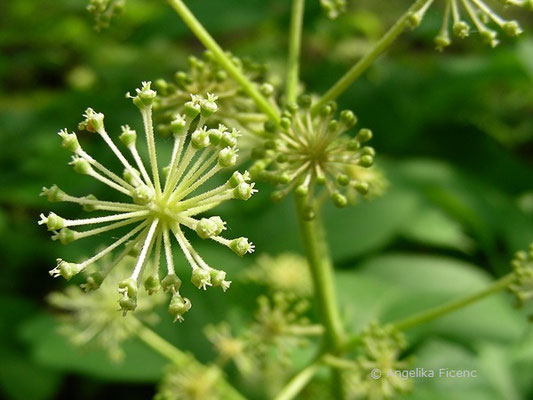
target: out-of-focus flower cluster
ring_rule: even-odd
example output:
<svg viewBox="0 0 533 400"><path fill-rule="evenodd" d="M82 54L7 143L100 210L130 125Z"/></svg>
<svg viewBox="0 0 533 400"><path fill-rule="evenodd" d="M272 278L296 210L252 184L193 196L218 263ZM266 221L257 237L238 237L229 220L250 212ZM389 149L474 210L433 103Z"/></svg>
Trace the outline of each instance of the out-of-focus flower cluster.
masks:
<svg viewBox="0 0 533 400"><path fill-rule="evenodd" d="M514 278L512 282L509 286L509 291L515 295L517 307L521 307L533 299L533 244L531 244L527 252L525 251L520 251L516 253L511 263L512 268L513 270ZM533 320L533 314L529 317Z"/></svg>
<svg viewBox="0 0 533 400"><path fill-rule="evenodd" d="M109 27L111 20L123 12L127 0L91 0L86 9L93 15L95 22L95 29L100 30Z"/></svg>
<svg viewBox="0 0 533 400"><path fill-rule="evenodd" d="M243 91L241 87L217 62L210 51L205 51L202 59L194 57L189 57L189 70L176 72L173 80L169 81L162 79L157 80L154 84L159 93L158 97L154 105L155 116L159 132L168 136L171 132L171 123L176 113L182 113L184 105L189 99L191 95L202 95L208 92L217 96L218 112L210 119L209 124L214 127L220 123L238 129L242 135L239 139L239 148L250 148L257 144L259 139L265 135L263 125L269 118L259 110L253 100ZM242 60L228 53L236 67L252 82L258 87L262 94L268 97L274 106L274 89L272 85L266 82L266 67L261 64L255 63L247 59Z"/></svg>
<svg viewBox="0 0 533 400"><path fill-rule="evenodd" d="M111 360L120 361L123 357L122 343L130 337L135 336L135 332L140 320L149 323L157 322L157 316L152 310L166 301L166 297L161 291L151 296L146 292L140 292L139 297L140 306L130 315L123 317L117 312L117 302L121 296L116 289L124 274L135 265L135 258L131 256L126 256L115 266L98 291L86 292L91 289L91 279L81 287L70 285L61 292L53 292L48 297L48 302L60 311L60 332L66 336L73 344L84 348L88 345L93 344L106 350ZM112 263L108 255L102 261L103 265ZM95 264L90 269L99 270L99 266Z"/></svg>

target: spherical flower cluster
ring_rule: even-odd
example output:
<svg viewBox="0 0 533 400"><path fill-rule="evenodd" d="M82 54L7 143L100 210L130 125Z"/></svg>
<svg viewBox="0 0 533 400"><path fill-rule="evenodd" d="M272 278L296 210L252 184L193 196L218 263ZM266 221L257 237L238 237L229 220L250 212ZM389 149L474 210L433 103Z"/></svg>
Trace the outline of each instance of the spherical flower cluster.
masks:
<svg viewBox="0 0 533 400"><path fill-rule="evenodd" d="M410 389L410 382L393 372L408 368L408 362L399 359L401 352L408 346L402 334L390 326L380 326L373 323L363 330L361 337L361 344L358 356L355 360L354 370L346 375L348 385L347 390L350 394L349 398L358 399L394 399ZM375 371L380 371L380 376L375 375Z"/></svg>
<svg viewBox="0 0 533 400"><path fill-rule="evenodd" d="M190 363L170 367L159 385L157 394L154 396L154 400L224 400L233 397L221 384L222 371L216 366L203 366L191 358Z"/></svg>
<svg viewBox="0 0 533 400"><path fill-rule="evenodd" d="M444 4L444 14L442 26L440 31L434 40L437 50L441 51L450 45L452 41L450 31L450 25L452 35L462 39L468 37L471 31L477 31L483 40L485 42L494 48L499 42L496 31L488 26L493 24L503 31L509 36L518 36L523 32L517 21L504 19L497 13L483 0L442 0ZM434 0L428 0L417 10L412 12L408 17L407 23L413 28L419 25L428 9L434 2ZM507 5L520 7L529 10L533 10L533 0L501 0ZM466 15L473 25L475 29L472 29L471 25L463 19L462 15Z"/></svg>
<svg viewBox="0 0 533 400"><path fill-rule="evenodd" d="M309 297L312 293L312 282L307 262L304 257L295 253L284 253L274 257L267 254L261 254L254 265L245 271L245 279L258 284L267 286L270 289L275 292L292 293L300 297Z"/></svg>
<svg viewBox="0 0 533 400"><path fill-rule="evenodd" d="M122 13L125 6L126 0L90 0L87 10L94 16L95 22L95 28L98 30L109 27L110 22L112 18Z"/></svg>
<svg viewBox="0 0 533 400"><path fill-rule="evenodd" d="M72 241L126 227L134 226L107 247L82 263L73 263L58 259L57 266L49 273L69 279L124 244L124 249L111 265L91 275L88 285L98 288L114 265L137 247L141 248L131 275L118 284L122 296L119 303L124 314L137 308L138 286L141 282L149 293L154 293L161 289L172 294L169 311L178 321L191 306L190 301L180 295L181 281L175 271L172 251L171 236L175 239L192 269L192 283L203 290L210 286L219 286L225 291L230 285L224 271L211 268L195 250L184 234L183 227L190 229L203 239L209 239L226 246L240 256L253 252L254 246L244 237L231 240L221 236L227 225L219 216L197 217L224 201L232 199L247 200L256 192L247 172L243 173L235 172L227 182L215 188L202 192L198 190L217 173L236 164L237 157L236 140L237 132L221 126L217 129L209 129L203 124L218 108L213 100L196 97L185 105L184 114L176 116L172 123L174 144L169 165L164 169L165 181L161 182L152 122L152 106L157 94L150 87L150 83L144 83L134 96L130 96L142 115L149 157L149 173L136 148L137 133L128 126L123 126L119 139L131 154L135 164L130 163L108 134L104 126L104 115L88 108L80 128L100 136L125 168L122 176L117 175L84 151L75 134L63 130L59 133L63 147L74 153L71 164L76 172L90 176L122 194L128 200L121 202L99 200L94 196L76 197L67 194L56 186L44 188L42 193L52 202L62 201L80 204L86 211L101 210L112 212L108 215L82 219L67 219L51 213L46 216L42 214L39 222L53 232L53 239L66 244ZM166 261L167 270L164 279L160 280L160 264L162 251ZM89 230L77 231L71 228L88 225L102 225ZM195 129L190 128L194 120Z"/></svg>
<svg viewBox="0 0 533 400"><path fill-rule="evenodd" d="M262 148L256 149L254 156L258 159L251 168L250 172L253 178L267 180L282 187L272 195L274 200L280 200L291 191L306 204L304 218L313 219L315 215L314 206L316 186L325 187L327 193L337 207L344 207L349 203L344 193L350 187L362 192L368 191L367 185L351 179L346 173L346 167L356 165L367 168L373 165L375 153L374 148L362 145L371 139L373 133L367 129L360 129L354 137L343 134L356 125L357 119L353 112L345 110L341 112L338 120L334 118L336 107L335 103L329 103L315 113L311 111L312 102L310 96L301 96L298 101L298 105L289 106L283 114L279 130L275 125L267 124L266 129L272 132L272 139L266 141Z"/></svg>
<svg viewBox="0 0 533 400"><path fill-rule="evenodd" d="M523 251L520 251L516 253L511 263L513 270L514 278L513 282L509 285L509 291L515 295L516 301L516 305L520 307L524 306L529 301L533 300L533 244L531 244L527 252Z"/></svg>
<svg viewBox="0 0 533 400"><path fill-rule="evenodd" d="M124 355L121 345L125 340L134 335L140 320L149 323L157 322L157 315L151 311L166 300L166 296L161 292L151 295L144 291L139 294L139 307L130 315L124 318L117 312L117 302L120 296L116 289L124 274L135 266L135 258L127 255L116 263L105 280L97 291L91 291L94 287L94 283L90 277L89 282L81 287L70 285L63 291L51 293L48 297L48 302L60 311L60 332L66 336L73 344L84 348L91 343L106 350L110 358L115 361L120 361ZM112 258L108 255L102 259L101 265L108 268ZM96 271L100 263L92 264L90 269Z"/></svg>
<svg viewBox="0 0 533 400"><path fill-rule="evenodd" d="M241 87L217 62L210 51L205 51L202 60L195 57L189 57L189 72L180 71L175 74L172 82L160 79L154 83L159 95L154 105L155 116L159 130L163 134L171 134L171 123L176 113L182 113L184 103L189 99L190 95L202 95L207 92L211 93L217 98L218 112L210 121L211 124L223 123L238 129L242 134L239 142L253 142L243 144L251 148L264 133L262 126L269 118L258 110L253 100L243 92ZM273 101L274 87L265 81L266 69L263 65L255 63L249 60L243 60L230 55L233 62L251 82L257 85L262 93Z"/></svg>
<svg viewBox="0 0 533 400"><path fill-rule="evenodd" d="M320 5L321 3L322 8L330 19L335 19L342 13L346 10L346 0L320 0Z"/></svg>

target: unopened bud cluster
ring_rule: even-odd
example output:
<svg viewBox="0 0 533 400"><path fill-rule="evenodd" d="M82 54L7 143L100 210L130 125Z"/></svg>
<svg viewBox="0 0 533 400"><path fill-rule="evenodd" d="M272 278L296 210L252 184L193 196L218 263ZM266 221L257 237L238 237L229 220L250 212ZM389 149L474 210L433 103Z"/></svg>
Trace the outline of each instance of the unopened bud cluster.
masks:
<svg viewBox="0 0 533 400"><path fill-rule="evenodd" d="M529 301L533 300L533 244L531 244L527 252L525 251L520 251L516 253L511 263L512 268L513 270L514 278L513 282L509 285L509 291L513 293L516 299L516 305L520 307L524 306Z"/></svg>
<svg viewBox="0 0 533 400"><path fill-rule="evenodd" d="M313 219L315 215L314 205L317 188L323 188L337 208L348 205L348 200L345 194L349 187L363 193L368 191L368 185L353 179L346 172L346 168L354 165L367 168L373 165L375 153L373 148L365 145L372 137L372 132L368 129L359 129L354 136L344 134L356 125L357 119L353 112L344 109L336 119L337 106L334 102L326 104L315 113L311 111L312 102L310 96L303 96L298 99L298 104L290 105L283 114L279 127L269 123L265 124L265 130L271 132L271 138L265 141L263 147L257 149L253 154L257 159L250 171L252 178L266 180L280 187L272 196L274 200L279 201L292 191L305 205L305 219Z"/></svg>
<svg viewBox="0 0 533 400"><path fill-rule="evenodd" d="M184 104L192 94L199 95L209 92L216 96L218 111L210 120L210 124L224 123L239 130L245 136L239 141L256 140L262 132L262 124L267 121L267 116L259 111L251 98L245 94L241 87L217 62L210 51L205 51L202 59L194 57L189 57L189 70L176 72L173 80L169 81L161 79L157 80L154 84L159 93L158 98L154 105L155 116L160 134L169 135L172 129L171 124L176 113L183 113ZM265 66L248 60L242 60L229 54L234 65L252 82L257 86L264 96L272 99L274 88L265 81L266 70Z"/></svg>
<svg viewBox="0 0 533 400"><path fill-rule="evenodd" d="M504 19L496 12L491 7L485 0L427 0L415 11L410 13L407 20L407 24L412 28L417 27L421 22L428 9L433 3L441 1L444 5L444 13L442 26L434 41L437 50L441 51L452 43L452 36L463 39L469 36L471 32L478 32L483 41L493 47L497 46L499 42L497 32L491 26L496 27L503 31L507 35L513 37L520 35L523 31L517 21ZM514 6L529 10L533 10L533 0L501 0L505 5Z"/></svg>
<svg viewBox="0 0 533 400"><path fill-rule="evenodd" d="M95 28L98 30L109 27L112 18L122 13L125 6L126 0L91 0L86 9L94 16L95 24Z"/></svg>
<svg viewBox="0 0 533 400"><path fill-rule="evenodd" d="M219 286L225 291L230 285L225 272L210 267L196 251L186 237L183 228L194 231L200 238L212 240L226 246L241 257L255 248L246 238L227 239L221 235L226 229L226 224L219 216L197 217L224 201L232 199L248 200L256 191L248 173L235 172L227 182L202 193L201 187L220 171L235 166L237 159L236 139L239 133L224 126L208 129L204 123L217 109L215 98L209 94L205 97L195 96L183 106L183 114L176 115L171 124L174 144L169 164L161 171L158 160L152 123L152 107L157 95L148 81L133 95L128 95L141 112L149 158L147 168L136 148L137 133L126 124L118 138L131 155L133 162L129 162L104 128L104 115L89 108L79 128L100 136L124 168L123 174L115 174L82 149L76 134L63 130L59 132L63 147L73 153L72 166L76 172L94 178L122 195L124 202L98 200L95 196L76 197L67 194L56 186L44 188L42 194L54 203L59 201L77 203L86 211L103 210L111 213L108 215L83 219L66 219L54 213L42 214L39 223L46 226L53 234L52 238L65 244L86 237L126 229L126 233L112 236L117 240L94 256L80 263L69 262L59 259L55 268L50 271L51 275L69 279L114 250L124 247L112 263L117 263L129 254L136 253L137 260L130 276L120 282L117 288L122 295L119 304L124 314L137 308L139 286L143 285L148 293L152 294L162 290L172 294L169 310L176 320L183 320L182 315L190 309L191 302L180 294L181 282L175 271L172 250L172 236L192 268L192 283L203 290L210 286ZM97 289L110 271L111 267L94 272L87 284L92 289ZM161 278L160 267L162 256L166 262L166 273ZM96 224L94 229L79 231L72 228ZM165 177L163 181L160 177L162 171Z"/></svg>
<svg viewBox="0 0 533 400"><path fill-rule="evenodd" d="M346 10L347 2L346 0L320 0L321 7L325 11L327 16L331 19L335 19Z"/></svg>

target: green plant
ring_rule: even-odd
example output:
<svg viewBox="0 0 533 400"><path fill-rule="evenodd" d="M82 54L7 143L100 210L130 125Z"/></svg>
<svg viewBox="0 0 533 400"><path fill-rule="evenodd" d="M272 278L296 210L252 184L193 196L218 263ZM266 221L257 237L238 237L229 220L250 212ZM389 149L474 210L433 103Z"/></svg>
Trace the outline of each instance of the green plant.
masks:
<svg viewBox="0 0 533 400"><path fill-rule="evenodd" d="M52 213L39 221L55 233L53 238L65 243L137 222L135 228L95 256L81 263L70 263L60 260L50 274L69 279L122 244L126 244L125 252L88 278L85 288L98 289L107 274L132 252L139 252L131 276L118 284L120 295L119 304L124 313L136 311L140 279L149 271L143 283L149 293L156 293L160 286L173 295L169 309L177 321L191 306L190 301L180 295L181 281L174 272L169 232L173 233L192 270L192 281L196 287L219 286L229 289L226 273L209 267L184 237L180 225L187 226L203 239L213 239L242 256L255 248L244 238L229 240L220 236L226 225L220 217L193 219L228 199L248 200L256 190L247 173L234 172L227 182L204 193L193 195L194 191L221 169L235 167L237 148L255 147L249 153L255 160L250 168L251 178L281 186L272 196L277 201L294 191L295 207L313 288L313 296L320 319L316 325L306 318L309 291L288 290L295 298L277 293L284 290L272 280L263 280L274 289L271 299L260 296L256 322L235 337L228 325L210 329L208 335L220 355L210 366L203 366L190 356L171 346L139 322L135 315L125 315L133 325L127 329L178 366L164 380L158 398L244 398L227 381L222 371L231 360L251 386L267 377L280 386L270 385L264 389L265 396L280 399L294 399L324 366L331 370L331 388L334 398L392 398L407 389L405 382L386 376L375 378L369 374L374 370L407 369L403 354L406 344L401 332L462 308L501 290L511 289L522 303L531 296L531 268L528 256L520 254L513 264L514 271L476 293L382 326L371 324L360 332L348 330L339 310L332 261L322 221L321 210L326 196L338 207L347 207L349 189L364 196L379 192L384 182L377 172L360 179L354 169L373 168L375 149L363 145L373 137L369 129L359 129L356 135L347 134L358 120L352 111L341 111L337 120L335 101L405 29L418 26L433 1L417 0L380 40L324 95L316 98L299 93L299 62L305 1L293 0L284 95L277 94L273 85L266 83L256 67L237 60L222 49L181 0L169 0L170 4L207 49L205 62L192 59L190 72L177 74L174 83L159 80L156 85L161 97L146 83L131 97L143 116L150 166L149 175L135 147L136 132L124 125L120 139L131 152L138 168L132 166L113 143L103 126L103 115L88 109L80 128L100 134L126 170L121 178L88 155L81 147L76 136L66 131L60 132L63 147L75 153L72 164L77 172L91 176L132 199L130 203L105 202L92 197L79 198L67 195L56 186L42 190L49 200L75 202L90 210L96 209L119 212L110 216L68 221ZM275 362L297 347L317 344L308 338L322 338L313 361L290 379L276 370ZM175 140L165 182L161 186L151 114L153 105L161 114L162 134L172 134ZM518 24L501 20L480 1L463 0L464 6L483 37L494 46L497 40L472 9L474 5L512 35L519 35ZM451 13L455 19L453 31L459 36L465 36L466 29L457 16L456 1L447 1L445 7L444 24L436 46L441 49L449 43L448 20ZM112 12L115 2L91 2L91 10L101 17ZM106 227L83 232L69 230L75 225L114 222ZM159 281L159 264L162 248L167 262L167 276ZM329 2L323 2L331 15L339 12ZM184 372L178 369L188 362L195 366ZM530 3L525 1L511 4L528 7ZM244 140L239 142L237 129L242 130ZM62 299L60 306L68 309L68 300ZM334 5L340 10L345 4L338 2Z"/></svg>

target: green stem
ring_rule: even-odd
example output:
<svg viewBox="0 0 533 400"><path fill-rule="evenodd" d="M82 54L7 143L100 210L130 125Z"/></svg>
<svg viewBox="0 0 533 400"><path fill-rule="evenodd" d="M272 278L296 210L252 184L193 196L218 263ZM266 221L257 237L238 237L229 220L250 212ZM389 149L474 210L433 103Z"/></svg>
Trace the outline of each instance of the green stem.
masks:
<svg viewBox="0 0 533 400"><path fill-rule="evenodd" d="M227 55L187 7L182 0L167 0L170 4L193 33L204 46L213 53L213 55L218 62L228 73L236 81L240 84L243 89L254 101L259 109L271 118L274 122L279 122L280 117L278 112L259 91L254 83L249 80L236 65L232 62L231 58Z"/></svg>
<svg viewBox="0 0 533 400"><path fill-rule="evenodd" d="M391 44L408 26L408 20L410 15L422 7L431 0L416 0L415 2L384 35L374 46L371 50L367 53L343 76L331 87L313 107L313 112L317 111L324 105L330 101L334 100L340 96L348 87L370 67L377 57L387 49Z"/></svg>
<svg viewBox="0 0 533 400"><path fill-rule="evenodd" d="M164 339L156 333L137 320L137 323L134 330L137 337L149 347L180 368L186 368L194 364L201 365L192 355L183 352ZM246 400L243 396L225 380L221 377L218 383L227 395L228 400Z"/></svg>
<svg viewBox="0 0 533 400"><path fill-rule="evenodd" d="M508 274L501 278L485 289L474 294L450 302L419 313L405 319L396 322L392 324L397 330L405 330L413 327L419 324L428 322L449 313L453 312L470 305L489 296L507 288L514 278L514 274Z"/></svg>
<svg viewBox="0 0 533 400"><path fill-rule="evenodd" d="M294 376L288 383L273 400L291 400L295 398L305 387L311 380L320 368L321 364L321 359L318 359L306 367Z"/></svg>
<svg viewBox="0 0 533 400"><path fill-rule="evenodd" d="M334 354L338 354L342 349L344 338L343 328L338 308L335 290L334 281L333 268L322 224L318 214L312 221L305 220L305 205L303 202L296 200L296 205L298 213L300 229L304 247L314 286L314 293L323 325L325 329L325 349ZM344 394L341 376L339 370L333 369L333 384L336 399L344 399Z"/></svg>
<svg viewBox="0 0 533 400"><path fill-rule="evenodd" d="M286 99L287 103L291 103L296 100L299 77L302 30L303 22L303 17L305 5L305 0L293 0L291 14L291 18L289 38L289 47L286 89Z"/></svg>

